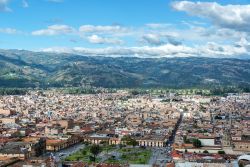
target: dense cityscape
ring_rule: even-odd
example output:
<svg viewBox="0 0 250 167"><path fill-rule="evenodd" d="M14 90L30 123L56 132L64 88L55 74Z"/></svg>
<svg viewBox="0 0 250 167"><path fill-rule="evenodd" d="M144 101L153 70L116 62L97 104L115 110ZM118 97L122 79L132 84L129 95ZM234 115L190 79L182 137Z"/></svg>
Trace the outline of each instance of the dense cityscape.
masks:
<svg viewBox="0 0 250 167"><path fill-rule="evenodd" d="M0 167L250 167L250 0L0 0Z"/></svg>
<svg viewBox="0 0 250 167"><path fill-rule="evenodd" d="M224 96L183 95L175 93L142 93L120 90L110 93L105 91L93 94L67 94L52 90L47 91L30 91L25 95L5 95L0 97L1 146L0 153L1 166L27 166L31 165L36 166L43 164L49 166L72 166L101 165L124 166L140 164L147 166L211 166L230 166L247 165L248 161L244 156L250 158L247 154L250 150L250 93L229 93Z"/></svg>

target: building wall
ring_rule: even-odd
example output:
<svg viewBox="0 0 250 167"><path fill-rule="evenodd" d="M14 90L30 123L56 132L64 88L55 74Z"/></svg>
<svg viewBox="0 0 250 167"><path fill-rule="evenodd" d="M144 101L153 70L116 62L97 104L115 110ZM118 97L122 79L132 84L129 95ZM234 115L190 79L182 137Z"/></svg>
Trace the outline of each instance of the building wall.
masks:
<svg viewBox="0 0 250 167"><path fill-rule="evenodd" d="M16 123L16 118L1 118L0 121L1 122L4 124L11 123Z"/></svg>
<svg viewBox="0 0 250 167"><path fill-rule="evenodd" d="M250 142L246 142L242 141L243 142L234 142L234 150L241 151L248 151L249 153L250 149Z"/></svg>
<svg viewBox="0 0 250 167"><path fill-rule="evenodd" d="M217 163L205 163L189 162L183 162L179 163L176 163L175 166L178 167L188 167L186 166L191 167L231 167L235 166L231 163L227 164Z"/></svg>
<svg viewBox="0 0 250 167"><path fill-rule="evenodd" d="M7 116L11 115L12 113L10 110L0 109L0 114Z"/></svg>
<svg viewBox="0 0 250 167"><path fill-rule="evenodd" d="M214 139L199 139L201 142L202 146L215 146L214 141Z"/></svg>
<svg viewBox="0 0 250 167"><path fill-rule="evenodd" d="M138 140L139 144L139 146L152 147L164 147L165 143L164 145L165 142L163 141L151 140L153 141L149 140Z"/></svg>
<svg viewBox="0 0 250 167"><path fill-rule="evenodd" d="M137 140L137 141L139 145L139 146L152 147L164 147L166 142L167 141L149 140ZM103 139L99 138L100 139L92 138L85 138L84 141L89 142L93 144L98 144L103 141L107 141L110 144L125 144L120 140L115 140L104 138Z"/></svg>
<svg viewBox="0 0 250 167"><path fill-rule="evenodd" d="M28 154L4 154L0 153L0 157L11 158L18 158L22 160L23 160L29 157Z"/></svg>
<svg viewBox="0 0 250 167"><path fill-rule="evenodd" d="M222 149L214 149L204 148L206 149L199 148L195 149L197 148L190 149L180 149L176 148L175 150L185 152L185 150L189 151L187 152L199 153L203 153L204 150L205 152L205 150L209 152L210 153L218 153L218 151L222 151Z"/></svg>

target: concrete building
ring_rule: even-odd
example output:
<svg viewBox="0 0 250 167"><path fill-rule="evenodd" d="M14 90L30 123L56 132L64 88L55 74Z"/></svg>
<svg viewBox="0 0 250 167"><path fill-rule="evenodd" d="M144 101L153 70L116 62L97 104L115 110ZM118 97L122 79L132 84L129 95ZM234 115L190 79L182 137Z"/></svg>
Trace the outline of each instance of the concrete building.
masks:
<svg viewBox="0 0 250 167"><path fill-rule="evenodd" d="M233 147L234 145L233 150L237 151L241 151L250 152L250 141L244 141L240 140L242 141L233 141Z"/></svg>

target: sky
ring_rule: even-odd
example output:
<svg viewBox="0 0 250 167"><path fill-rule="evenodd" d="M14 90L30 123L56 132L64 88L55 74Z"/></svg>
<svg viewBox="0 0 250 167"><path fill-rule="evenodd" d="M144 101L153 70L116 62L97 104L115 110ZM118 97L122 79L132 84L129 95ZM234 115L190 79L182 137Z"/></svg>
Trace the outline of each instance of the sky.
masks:
<svg viewBox="0 0 250 167"><path fill-rule="evenodd" d="M0 49L21 49L34 51L74 53L91 56L125 56L148 57L183 57L198 56L203 57L250 58L250 44L249 40L250 26L250 0L220 0L216 1L206 0L195 1L153 0L0 0Z"/></svg>

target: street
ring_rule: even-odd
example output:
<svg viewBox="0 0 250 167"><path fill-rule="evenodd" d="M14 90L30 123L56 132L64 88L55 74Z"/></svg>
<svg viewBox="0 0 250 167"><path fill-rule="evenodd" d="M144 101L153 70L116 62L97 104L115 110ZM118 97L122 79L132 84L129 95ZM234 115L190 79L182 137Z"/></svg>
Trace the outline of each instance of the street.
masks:
<svg viewBox="0 0 250 167"><path fill-rule="evenodd" d="M80 143L75 145L74 145L68 148L61 150L57 152L46 155L46 156L53 155L54 158L56 163L58 164L58 167L61 167L62 166L61 161L62 160L68 156L80 150L81 148L82 150L85 146L84 144Z"/></svg>
<svg viewBox="0 0 250 167"><path fill-rule="evenodd" d="M171 155L171 147L164 147L162 148L152 148L152 155L149 162L150 165L156 164L162 166L166 166L164 165L172 160Z"/></svg>

